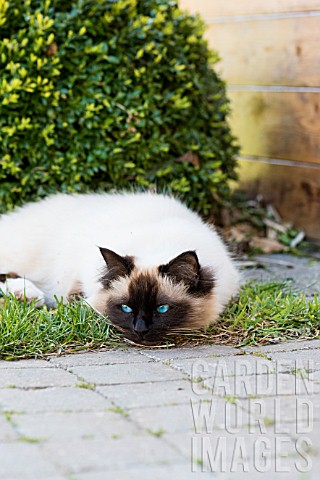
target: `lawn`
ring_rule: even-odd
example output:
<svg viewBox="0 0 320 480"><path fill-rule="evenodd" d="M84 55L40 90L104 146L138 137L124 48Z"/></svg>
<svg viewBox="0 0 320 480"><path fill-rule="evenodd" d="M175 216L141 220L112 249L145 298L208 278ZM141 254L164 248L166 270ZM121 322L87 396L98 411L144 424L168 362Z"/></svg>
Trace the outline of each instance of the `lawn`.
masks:
<svg viewBox="0 0 320 480"><path fill-rule="evenodd" d="M221 318L206 331L199 331L170 338L163 345L177 345L222 344L231 345L258 345L289 340L317 338L320 334L320 299L317 295L311 300L293 290L289 283L269 283L264 285L247 283L241 290L238 298L229 304ZM51 310L46 307L39 308L32 304L20 301L10 296L2 296L0 306L0 357L7 360L31 357L40 357L50 354L58 354L103 348L124 347L132 348L118 331L105 318L98 315L82 300L66 305L60 302L56 308Z"/></svg>

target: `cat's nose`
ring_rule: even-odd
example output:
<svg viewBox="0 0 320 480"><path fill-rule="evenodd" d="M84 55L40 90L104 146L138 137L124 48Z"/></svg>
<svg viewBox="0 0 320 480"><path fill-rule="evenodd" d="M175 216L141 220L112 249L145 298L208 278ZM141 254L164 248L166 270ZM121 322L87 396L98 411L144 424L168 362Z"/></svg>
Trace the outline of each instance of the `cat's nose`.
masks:
<svg viewBox="0 0 320 480"><path fill-rule="evenodd" d="M134 324L134 331L140 335L138 336L142 336L149 331L149 327L144 319L140 317L139 316Z"/></svg>

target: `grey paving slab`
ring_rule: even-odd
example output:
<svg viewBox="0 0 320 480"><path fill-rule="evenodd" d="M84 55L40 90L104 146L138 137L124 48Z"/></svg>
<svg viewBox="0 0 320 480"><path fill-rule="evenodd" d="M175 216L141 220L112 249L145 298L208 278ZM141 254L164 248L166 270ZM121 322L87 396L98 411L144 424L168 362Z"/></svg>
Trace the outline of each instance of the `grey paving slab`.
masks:
<svg viewBox="0 0 320 480"><path fill-rule="evenodd" d="M125 350L122 349L118 350L114 349L105 351L98 351L74 354L72 355L57 356L49 357L48 363L53 366L62 366L62 367L100 365L124 364L141 363L145 363L152 362L152 359L140 355L139 351L132 348Z"/></svg>
<svg viewBox="0 0 320 480"><path fill-rule="evenodd" d="M313 371L309 372L308 377L310 377L312 380L316 385L318 387L320 383L320 370L315 370L317 371Z"/></svg>
<svg viewBox="0 0 320 480"><path fill-rule="evenodd" d="M254 468L249 466L249 471L244 473L240 471L229 473L212 472L201 471L201 465L198 471L191 472L191 467L183 465L171 465L169 466L149 466L124 470L118 470L98 472L92 472L88 474L78 474L76 480L105 480L109 478L117 478L117 480L143 480L147 479L162 480L166 479L171 480L208 480L261 480L318 480L319 476L319 470L315 468L307 474L302 474L296 470L288 472L274 472L275 466L267 472L259 472ZM317 459L313 459L314 464Z"/></svg>
<svg viewBox="0 0 320 480"><path fill-rule="evenodd" d="M53 462L44 455L39 445L32 444L25 441L20 442L4 443L0 443L0 478L4 480L12 480L21 479L34 480L35 478L42 479L57 477L61 475L61 474Z"/></svg>
<svg viewBox="0 0 320 480"><path fill-rule="evenodd" d="M205 379L199 384L208 388L214 395L229 396L239 398L268 396L297 395L313 394L319 392L319 385L297 374L277 373L279 374L257 375L237 375L226 377L213 377ZM193 384L193 390L196 391L198 384Z"/></svg>
<svg viewBox="0 0 320 480"><path fill-rule="evenodd" d="M249 471L245 472L237 471L238 472L223 473L215 474L215 478L219 480L280 480L314 480L318 479L318 472L311 471L307 473L301 473L295 468L288 471L275 471L277 465L272 464L270 468L267 472L260 472L255 468L249 466Z"/></svg>
<svg viewBox="0 0 320 480"><path fill-rule="evenodd" d="M303 369L313 371L320 370L320 349L307 349L305 350L298 350L291 352L273 352L269 353L270 359L278 363L278 370L284 371L292 369Z"/></svg>
<svg viewBox="0 0 320 480"><path fill-rule="evenodd" d="M148 465L118 470L106 470L99 472L94 472L77 474L77 480L105 480L109 479L126 480L169 480L211 480L215 477L210 473L198 472L191 472L191 464L182 463L180 464L158 465Z"/></svg>
<svg viewBox="0 0 320 480"><path fill-rule="evenodd" d="M75 438L82 439L106 441L116 438L121 438L128 435L139 435L140 429L126 417L121 416L121 414L106 410L107 411L81 412L49 412L41 414L26 414L20 415L12 414L11 419L20 435L32 438L38 438L58 442L60 441L65 442L74 440Z"/></svg>
<svg viewBox="0 0 320 480"><path fill-rule="evenodd" d="M199 401L191 400L188 404L163 406L159 408L149 407L129 410L130 418L142 428L169 433L189 432L206 434L208 431L212 431L213 427L229 429L229 426L240 425L248 425L250 421L250 413L242 407L240 402L234 403L214 396L210 401L206 399Z"/></svg>
<svg viewBox="0 0 320 480"><path fill-rule="evenodd" d="M163 364L151 362L153 363L124 364L110 365L96 365L71 367L72 372L84 378L86 381L101 385L123 384L127 384L154 381L152 382L162 382L168 380L174 380L183 378L182 374Z"/></svg>
<svg viewBox="0 0 320 480"><path fill-rule="evenodd" d="M225 455L225 463L223 457L216 457L217 462L214 469L219 472L225 469L229 471L234 469L239 472L242 470L240 465L236 468L238 462L242 460L246 461L247 465L253 467L255 462L255 457L258 453L257 450L261 448L259 455L266 449L266 444L271 460L271 464L275 464L274 457L285 458L284 464L292 471L294 470L294 465L297 459L297 453L295 440L288 435L279 435L273 432L269 431L265 437L261 435L257 436L250 434L246 428L235 434L226 432L218 429L208 436L196 435L190 432L184 433L164 434L163 438L173 445L177 446L185 458L193 460L194 469L197 469L197 460L202 459L205 463L208 459L203 455L210 451L212 458L219 448ZM258 459L263 463L263 458Z"/></svg>
<svg viewBox="0 0 320 480"><path fill-rule="evenodd" d="M15 369L20 369L25 368L23 369L36 368L48 368L52 365L46 360L36 359L24 359L20 360L10 361L0 360L0 376L2 370Z"/></svg>
<svg viewBox="0 0 320 480"><path fill-rule="evenodd" d="M0 388L8 387L11 388L41 388L58 386L60 387L77 385L78 381L75 375L61 369L51 368L40 368L30 367L32 368L10 369L2 369L0 372Z"/></svg>
<svg viewBox="0 0 320 480"><path fill-rule="evenodd" d="M7 419L6 421L6 416L5 412L1 412L0 415L0 443L3 442L8 442L13 441L18 439L18 435L13 426Z"/></svg>
<svg viewBox="0 0 320 480"><path fill-rule="evenodd" d="M296 422L286 424L284 430L293 440L297 440L303 436L307 438L311 441L311 446L310 451L312 451L312 456L320 456L320 447L319 438L320 421L313 418L309 418L308 422L304 422L294 423ZM271 429L268 427L268 431ZM280 428L277 429L280 431Z"/></svg>
<svg viewBox="0 0 320 480"><path fill-rule="evenodd" d="M131 384L129 388L127 384L122 385L100 386L96 389L103 393L108 399L113 401L124 408L137 408L145 406L156 406L189 403L191 398L196 398L191 388L190 382L186 380L165 381L160 383L162 385L158 385L154 382L150 382ZM204 389L203 394L209 396L209 393Z"/></svg>
<svg viewBox="0 0 320 480"><path fill-rule="evenodd" d="M35 390L3 389L0 392L0 408L10 411L14 410L28 412L69 411L88 411L104 409L112 406L107 400L94 391L82 388L61 388L55 387L54 388Z"/></svg>
<svg viewBox="0 0 320 480"><path fill-rule="evenodd" d="M314 339L316 340L307 340L291 342L282 342L275 344L266 345L260 346L248 346L242 347L242 350L246 352L260 352L264 353L273 352L292 352L300 350L311 349L320 349L320 340Z"/></svg>
<svg viewBox="0 0 320 480"><path fill-rule="evenodd" d="M160 360L168 360L177 358L181 359L186 358L191 358L224 356L228 356L239 353L240 349L234 348L229 346L221 345L209 345L197 346L196 348L192 347L171 348L165 349L143 349L139 352L145 356Z"/></svg>
<svg viewBox="0 0 320 480"><path fill-rule="evenodd" d="M318 477L311 477L309 472L307 477L306 474L302 474L295 469L294 471L290 470L289 472L276 472L275 469L276 467L274 463L267 472L261 472L257 470L254 466L249 468L246 472L239 471L227 473L219 473L215 474L212 478L216 478L219 480L277 480L311 480Z"/></svg>
<svg viewBox="0 0 320 480"><path fill-rule="evenodd" d="M185 404L161 406L162 407L154 407L146 406L142 408L138 408L130 409L129 412L130 418L143 429L148 429L155 432L165 432L174 433L179 432L194 431L194 424L191 405L190 402Z"/></svg>
<svg viewBox="0 0 320 480"><path fill-rule="evenodd" d="M249 280L253 280L261 282L270 282L287 280L291 280L296 290L311 296L315 293L319 293L320 289L320 262L313 259L300 257L284 254L275 254L269 255L256 256L255 259L266 268L260 268L244 269L241 273L243 282Z"/></svg>
<svg viewBox="0 0 320 480"><path fill-rule="evenodd" d="M242 399L237 399L242 408L248 411L251 419L250 422L254 425L258 423L254 419L261 418L267 418L276 424L282 425L283 424L292 423L296 424L301 423L306 424L310 419L313 421L320 422L320 395L313 395L299 396L290 395L286 396L277 396Z"/></svg>
<svg viewBox="0 0 320 480"><path fill-rule="evenodd" d="M135 436L126 436L122 438L115 438L102 442L96 439L76 439L73 441L46 442L42 445L42 449L45 454L50 457L54 457L59 464L67 471L71 474L76 474L80 472L108 469L118 469L131 466L147 465L154 463L170 463L182 461L183 457L175 447L168 444L160 438L156 438L150 434L143 434Z"/></svg>
<svg viewBox="0 0 320 480"><path fill-rule="evenodd" d="M168 365L169 365L182 372L194 379L201 378L223 377L237 375L248 374L257 374L270 373L274 371L275 367L274 363L267 358L253 355L233 355L235 356L221 357L209 357L173 359L168 361Z"/></svg>

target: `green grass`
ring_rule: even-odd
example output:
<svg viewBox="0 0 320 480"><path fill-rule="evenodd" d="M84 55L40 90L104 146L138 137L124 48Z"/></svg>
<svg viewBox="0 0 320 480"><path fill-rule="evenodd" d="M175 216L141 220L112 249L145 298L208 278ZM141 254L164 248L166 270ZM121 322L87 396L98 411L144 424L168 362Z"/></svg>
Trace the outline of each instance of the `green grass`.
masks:
<svg viewBox="0 0 320 480"><path fill-rule="evenodd" d="M197 345L201 343L212 343L234 345L258 345L288 340L317 338L320 334L320 298L316 296L311 300L293 291L288 283L271 283L263 285L248 283L241 290L239 297L227 307L221 319L205 331L197 331L174 338L175 345ZM78 300L71 304L65 305L60 302L55 310L50 310L45 307L38 308L34 305L19 301L10 296L0 298L0 357L6 360L31 357L40 357L50 354L70 353L78 351L127 346L123 337L105 318L98 315L82 300Z"/></svg>
<svg viewBox="0 0 320 480"><path fill-rule="evenodd" d="M207 342L213 341L233 345L257 345L280 342L285 340L310 339L320 337L320 296L316 295L310 300L304 295L293 290L290 282L261 284L256 284L249 281L241 290L238 300L229 304L220 320L203 334Z"/></svg>
<svg viewBox="0 0 320 480"><path fill-rule="evenodd" d="M0 357L6 360L38 356L40 357L49 354L69 353L75 351L95 349L106 347L125 346L122 335L109 325L107 320L97 314L82 300L66 305L60 302L55 309L50 310L46 307L38 308L32 303L22 302L11 296L5 296L1 299L0 308Z"/></svg>

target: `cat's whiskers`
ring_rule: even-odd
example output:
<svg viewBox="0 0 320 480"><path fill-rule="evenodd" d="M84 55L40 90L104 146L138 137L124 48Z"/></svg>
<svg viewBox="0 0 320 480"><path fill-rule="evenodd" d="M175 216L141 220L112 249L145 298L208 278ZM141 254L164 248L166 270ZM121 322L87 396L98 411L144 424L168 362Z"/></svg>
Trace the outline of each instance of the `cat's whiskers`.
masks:
<svg viewBox="0 0 320 480"><path fill-rule="evenodd" d="M168 332L168 334L185 333L191 332L195 332L196 330L193 328L183 327L185 328L180 328L170 329ZM199 328L198 330L200 330Z"/></svg>

